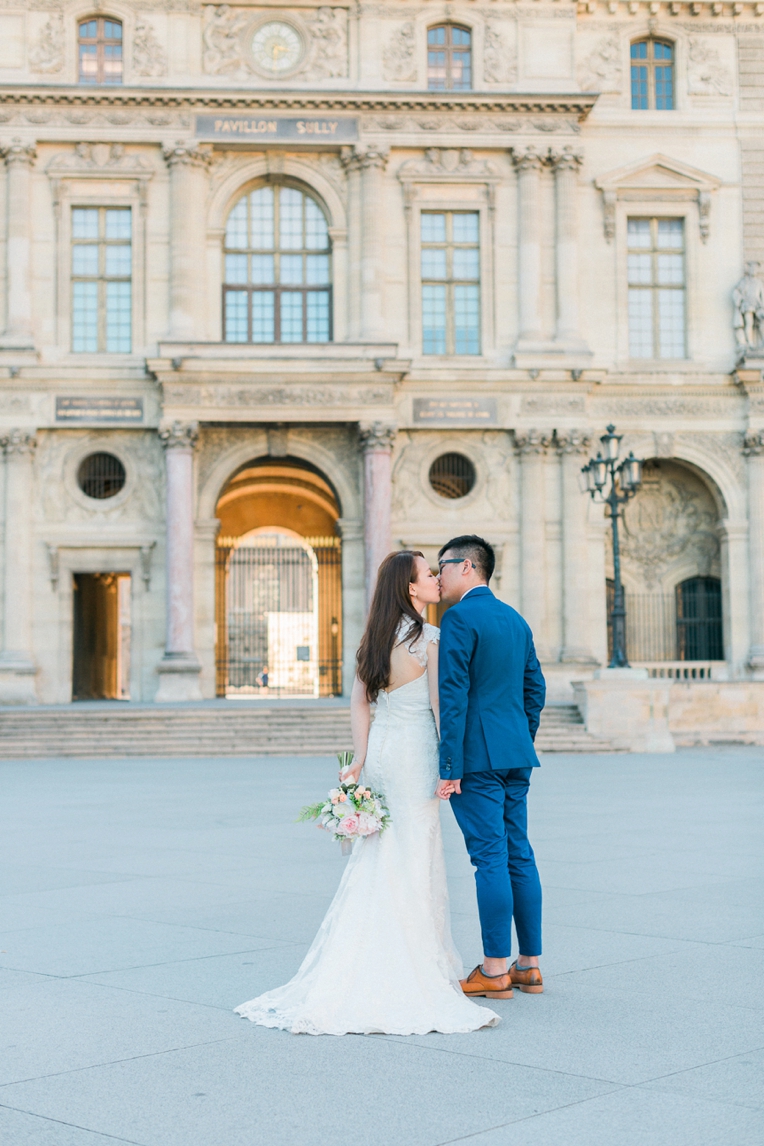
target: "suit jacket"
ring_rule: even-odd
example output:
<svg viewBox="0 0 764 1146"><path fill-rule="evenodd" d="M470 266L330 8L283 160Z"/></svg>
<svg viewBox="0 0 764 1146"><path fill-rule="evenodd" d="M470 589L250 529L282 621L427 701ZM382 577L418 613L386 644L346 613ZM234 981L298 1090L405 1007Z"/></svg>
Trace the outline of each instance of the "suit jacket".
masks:
<svg viewBox="0 0 764 1146"><path fill-rule="evenodd" d="M440 726L440 774L442 779L457 779L469 772L534 767L540 765L533 744L545 698L546 688L528 624L514 609L498 600L487 586L477 586L443 615L439 656Z"/></svg>

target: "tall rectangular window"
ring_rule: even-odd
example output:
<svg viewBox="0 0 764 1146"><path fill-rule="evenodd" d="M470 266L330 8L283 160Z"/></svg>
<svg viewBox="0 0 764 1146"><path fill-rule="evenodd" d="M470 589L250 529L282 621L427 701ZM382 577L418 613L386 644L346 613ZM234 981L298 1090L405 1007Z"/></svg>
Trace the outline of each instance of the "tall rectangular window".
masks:
<svg viewBox="0 0 764 1146"><path fill-rule="evenodd" d="M674 218L629 218L628 223L628 296L630 357L635 358L686 358L684 219Z"/></svg>
<svg viewBox="0 0 764 1146"><path fill-rule="evenodd" d="M632 43L630 47L631 67L631 105L633 109L674 110L674 46L669 42L650 38Z"/></svg>
<svg viewBox="0 0 764 1146"><path fill-rule="evenodd" d="M72 212L72 351L80 353L130 353L132 349L131 309L132 297L132 255L131 208L90 208L73 207Z"/></svg>
<svg viewBox="0 0 764 1146"><path fill-rule="evenodd" d="M479 212L442 212L422 212L421 217L421 262L423 353L427 355L480 355Z"/></svg>

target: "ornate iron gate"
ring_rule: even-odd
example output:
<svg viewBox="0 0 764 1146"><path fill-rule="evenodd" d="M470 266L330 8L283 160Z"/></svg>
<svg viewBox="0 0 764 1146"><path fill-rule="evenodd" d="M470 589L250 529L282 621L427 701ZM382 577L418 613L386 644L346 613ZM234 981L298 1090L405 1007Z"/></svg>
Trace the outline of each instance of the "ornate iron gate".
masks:
<svg viewBox="0 0 764 1146"><path fill-rule="evenodd" d="M240 538L219 538L216 549L216 686L217 696L333 696L342 692L341 633L341 542L339 538L300 538L277 533L266 533Z"/></svg>

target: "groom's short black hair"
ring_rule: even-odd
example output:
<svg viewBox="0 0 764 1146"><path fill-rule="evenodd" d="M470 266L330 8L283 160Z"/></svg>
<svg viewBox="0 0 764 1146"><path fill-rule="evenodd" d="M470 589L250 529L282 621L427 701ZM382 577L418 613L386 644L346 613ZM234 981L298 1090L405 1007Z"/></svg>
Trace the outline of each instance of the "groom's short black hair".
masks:
<svg viewBox="0 0 764 1146"><path fill-rule="evenodd" d="M460 535L442 546L438 554L439 561L446 552L451 552L456 557L471 560L479 573L488 584L492 576L495 568L495 553L493 547L484 539L476 535Z"/></svg>

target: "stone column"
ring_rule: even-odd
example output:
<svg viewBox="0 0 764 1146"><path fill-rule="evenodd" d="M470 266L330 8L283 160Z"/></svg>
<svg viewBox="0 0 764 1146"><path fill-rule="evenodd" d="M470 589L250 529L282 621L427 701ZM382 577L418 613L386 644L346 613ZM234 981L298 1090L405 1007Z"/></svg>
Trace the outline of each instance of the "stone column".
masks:
<svg viewBox="0 0 764 1146"><path fill-rule="evenodd" d="M590 435L574 430L557 431L556 440L561 463L563 629L562 662L593 666L599 663L592 651L589 619L590 611L588 543L588 510L589 496L581 491L579 484L580 471L591 441Z"/></svg>
<svg viewBox="0 0 764 1146"><path fill-rule="evenodd" d="M551 442L551 435L530 430L516 434L515 443L521 462L521 527L520 531L521 565L521 613L532 629L539 660L550 661L551 655L547 640L547 589L545 487L546 456Z"/></svg>
<svg viewBox="0 0 764 1146"><path fill-rule="evenodd" d="M0 704L23 704L36 703L35 676L37 670L32 655L33 564L32 555L33 458L36 441L34 434L21 430L13 430L1 439L5 457L4 584L3 617L3 646L0 655Z"/></svg>
<svg viewBox="0 0 764 1146"><path fill-rule="evenodd" d="M368 610L374 590L378 568L382 560L392 550L391 527L392 464L392 446L396 432L395 427L379 422L360 426L360 439L364 462L364 542L366 605Z"/></svg>
<svg viewBox="0 0 764 1146"><path fill-rule="evenodd" d="M342 574L343 650L343 695L350 696L355 672L355 655L363 633L365 616L365 562L363 521L359 519L340 518L335 524L342 539Z"/></svg>
<svg viewBox="0 0 764 1146"><path fill-rule="evenodd" d="M361 268L361 338L365 341L379 341L390 340L385 331L383 313L383 269L386 264L383 222L385 216L382 201L383 174L388 160L388 153L375 148L369 148L358 157L362 173L362 245Z"/></svg>
<svg viewBox="0 0 764 1146"><path fill-rule="evenodd" d="M578 296L578 236L577 203L578 172L583 160L581 155L567 147L552 157L555 178L556 256L556 290L557 308L556 341L571 344L580 343Z"/></svg>
<svg viewBox="0 0 764 1146"><path fill-rule="evenodd" d="M512 159L517 170L518 188L518 287L519 309L519 341L539 341L542 337L541 301L541 174L544 158L531 147L522 152L512 151Z"/></svg>
<svg viewBox="0 0 764 1146"><path fill-rule="evenodd" d="M347 246L348 290L347 321L347 337L349 341L358 341L361 336L361 267L363 218L360 156L352 147L343 147L341 153L341 161L347 177L348 223Z"/></svg>
<svg viewBox="0 0 764 1146"><path fill-rule="evenodd" d="M202 700L199 678L200 666L194 647L194 501L193 450L198 434L198 425L173 422L171 426L162 429L159 436L165 446L166 466L166 649L158 670L161 677L156 701L177 701Z"/></svg>
<svg viewBox="0 0 764 1146"><path fill-rule="evenodd" d="M206 339L207 319L206 292L206 202L209 149L181 142L165 150L164 155L170 171L170 262L169 339L180 341L201 341Z"/></svg>
<svg viewBox="0 0 764 1146"><path fill-rule="evenodd" d="M748 459L748 537L750 600L750 648L749 665L756 679L764 679L764 429L745 435L744 451Z"/></svg>
<svg viewBox="0 0 764 1146"><path fill-rule="evenodd" d="M6 349L29 349L33 347L31 274L31 168L36 155L35 147L14 139L12 143L2 149L7 169L7 272L6 279L7 301L7 320L5 333L0 343Z"/></svg>

